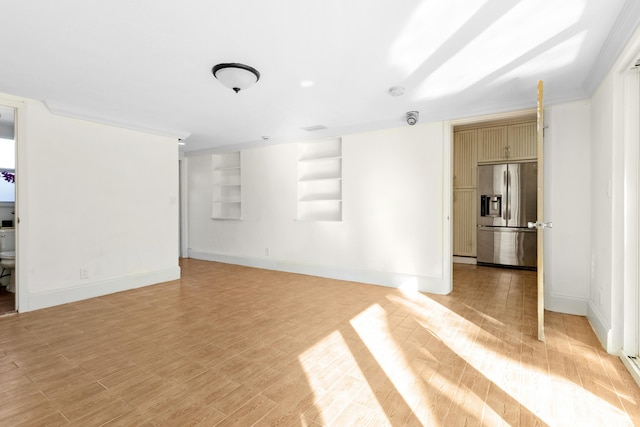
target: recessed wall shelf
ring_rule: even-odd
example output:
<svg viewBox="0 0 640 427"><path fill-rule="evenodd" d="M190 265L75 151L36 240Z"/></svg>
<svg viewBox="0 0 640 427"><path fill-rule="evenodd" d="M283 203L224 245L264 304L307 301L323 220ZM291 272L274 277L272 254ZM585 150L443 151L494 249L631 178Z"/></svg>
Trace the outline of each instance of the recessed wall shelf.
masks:
<svg viewBox="0 0 640 427"><path fill-rule="evenodd" d="M315 221L342 221L342 149L341 138L298 144L298 220Z"/></svg>
<svg viewBox="0 0 640 427"><path fill-rule="evenodd" d="M216 220L238 220L242 219L241 165L241 152L230 152L232 153L212 154L213 180L213 195L212 218Z"/></svg>

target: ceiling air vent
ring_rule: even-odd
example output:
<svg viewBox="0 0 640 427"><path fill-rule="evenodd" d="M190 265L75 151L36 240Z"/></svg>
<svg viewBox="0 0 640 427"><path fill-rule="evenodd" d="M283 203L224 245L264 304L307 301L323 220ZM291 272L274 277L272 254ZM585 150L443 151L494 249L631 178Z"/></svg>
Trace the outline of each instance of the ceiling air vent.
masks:
<svg viewBox="0 0 640 427"><path fill-rule="evenodd" d="M315 131L326 129L327 129L327 127L323 125L312 125L314 126L303 127L302 129L310 132Z"/></svg>

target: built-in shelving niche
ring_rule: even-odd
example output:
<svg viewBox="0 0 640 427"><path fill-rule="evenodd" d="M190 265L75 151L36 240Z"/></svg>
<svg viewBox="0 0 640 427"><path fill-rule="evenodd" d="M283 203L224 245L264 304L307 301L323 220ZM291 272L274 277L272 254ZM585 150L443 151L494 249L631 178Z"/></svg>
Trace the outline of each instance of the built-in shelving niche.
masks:
<svg viewBox="0 0 640 427"><path fill-rule="evenodd" d="M242 219L241 175L241 152L230 152L232 153L212 154L213 178L213 195L212 218L216 220L238 220Z"/></svg>
<svg viewBox="0 0 640 427"><path fill-rule="evenodd" d="M342 143L340 138L328 140L302 143L298 144L298 187L297 216L298 220L311 221L342 221Z"/></svg>

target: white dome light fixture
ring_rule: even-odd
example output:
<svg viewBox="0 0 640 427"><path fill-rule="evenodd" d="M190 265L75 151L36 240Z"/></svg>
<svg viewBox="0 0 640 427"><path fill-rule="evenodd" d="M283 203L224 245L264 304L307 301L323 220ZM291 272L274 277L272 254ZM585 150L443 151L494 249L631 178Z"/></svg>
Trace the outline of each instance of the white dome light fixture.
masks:
<svg viewBox="0 0 640 427"><path fill-rule="evenodd" d="M250 66L238 63L222 63L215 65L212 69L213 75L225 86L235 91L236 93L249 87L257 82L260 78L260 73L254 68Z"/></svg>

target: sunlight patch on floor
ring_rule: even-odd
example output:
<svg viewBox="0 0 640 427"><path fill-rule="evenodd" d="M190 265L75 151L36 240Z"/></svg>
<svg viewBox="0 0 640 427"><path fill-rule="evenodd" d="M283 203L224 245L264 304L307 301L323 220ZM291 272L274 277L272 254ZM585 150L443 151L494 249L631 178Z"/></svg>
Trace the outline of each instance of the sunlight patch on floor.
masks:
<svg viewBox="0 0 640 427"><path fill-rule="evenodd" d="M362 395L362 401L370 401L375 402L374 394L343 336L339 331L335 331L298 356L298 359L306 376L312 391L315 395L314 410L305 412L305 417L323 425L330 425L335 424L342 425L341 417L353 417L360 410L363 414L370 413L376 413L380 416L385 416L381 407L373 408L360 407L354 408L353 399L354 395ZM332 374L349 371L333 384Z"/></svg>
<svg viewBox="0 0 640 427"><path fill-rule="evenodd" d="M423 380L412 368L390 330L388 323L388 314L382 307L376 304L370 307L353 318L350 323L377 363L409 408L413 409L417 406L428 407L430 406Z"/></svg>
<svg viewBox="0 0 640 427"><path fill-rule="evenodd" d="M407 310L420 326L435 334L454 353L463 359L471 368L476 370L495 387L506 394L524 408L550 425L571 425L572 419L565 420L567 424L563 424L563 414L579 411L589 411L594 419L594 425L629 425L630 421L622 409L617 407L618 401L613 390L609 391L612 398L608 401L585 389L579 379L575 382L566 379L564 371L556 366L558 372L546 365L546 345L532 338L529 342L518 334L509 337L509 331L498 328L492 328L491 332L484 329L490 325L477 325L418 292L411 293L404 291L402 296L390 294L387 298ZM499 411L486 405L485 410L489 419L501 416ZM598 414L614 414L614 419L603 420L598 418ZM454 403L463 406L469 403L454 396ZM483 319L494 320L493 326L504 325L489 316L483 315ZM592 384L591 387L600 388L599 384ZM550 364L554 362L550 357ZM539 357L537 352L542 352ZM598 394L603 394L602 389Z"/></svg>

